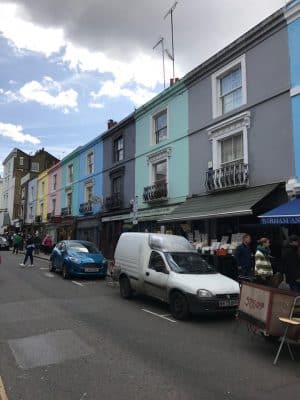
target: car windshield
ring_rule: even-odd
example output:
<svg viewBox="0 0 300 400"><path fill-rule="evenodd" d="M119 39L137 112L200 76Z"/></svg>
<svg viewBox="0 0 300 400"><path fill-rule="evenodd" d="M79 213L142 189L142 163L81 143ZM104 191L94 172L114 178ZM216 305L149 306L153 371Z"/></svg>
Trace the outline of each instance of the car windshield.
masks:
<svg viewBox="0 0 300 400"><path fill-rule="evenodd" d="M184 274L213 274L217 273L215 269L204 260L200 255L196 253L182 252L172 252L170 253L166 253L166 258L170 267L173 272Z"/></svg>
<svg viewBox="0 0 300 400"><path fill-rule="evenodd" d="M85 253L98 254L101 252L91 243L87 243L76 242L68 244L68 249L72 251L72 252L81 253Z"/></svg>

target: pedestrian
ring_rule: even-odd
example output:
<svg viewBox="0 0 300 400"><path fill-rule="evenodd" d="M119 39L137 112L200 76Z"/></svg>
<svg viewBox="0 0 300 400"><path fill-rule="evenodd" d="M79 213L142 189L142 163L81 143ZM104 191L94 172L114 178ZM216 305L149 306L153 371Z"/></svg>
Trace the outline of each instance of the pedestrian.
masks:
<svg viewBox="0 0 300 400"><path fill-rule="evenodd" d="M235 256L237 261L238 273L239 276L248 276L252 275L252 252L250 246L252 239L251 241L251 237L248 233L243 236L243 241L236 249Z"/></svg>
<svg viewBox="0 0 300 400"><path fill-rule="evenodd" d="M286 247L283 251L283 255L282 259L283 263L283 272L286 278L286 281L292 291L300 293L300 263L299 250L300 238L295 235L291 235L289 239L288 245Z"/></svg>
<svg viewBox="0 0 300 400"><path fill-rule="evenodd" d="M14 254L18 254L18 252L19 252L22 240L22 237L17 233L15 233L13 237L13 248L12 253Z"/></svg>
<svg viewBox="0 0 300 400"><path fill-rule="evenodd" d="M30 262L31 262L30 266L34 266L33 263L33 258L34 244L33 239L31 235L28 235L26 242L26 250L25 257L23 263L22 263L19 265L23 267L26 266L26 261L27 263L28 258L30 258Z"/></svg>
<svg viewBox="0 0 300 400"><path fill-rule="evenodd" d="M47 234L44 239L43 242L44 253L46 254L50 254L52 250L52 239L50 235L48 234Z"/></svg>
<svg viewBox="0 0 300 400"><path fill-rule="evenodd" d="M35 247L35 254L39 254L41 245L42 242L40 237L38 233L36 233L33 240Z"/></svg>
<svg viewBox="0 0 300 400"><path fill-rule="evenodd" d="M260 283L269 285L270 279L273 275L273 271L270 259L271 257L270 244L270 240L266 237L259 239L257 249L255 255L255 276Z"/></svg>

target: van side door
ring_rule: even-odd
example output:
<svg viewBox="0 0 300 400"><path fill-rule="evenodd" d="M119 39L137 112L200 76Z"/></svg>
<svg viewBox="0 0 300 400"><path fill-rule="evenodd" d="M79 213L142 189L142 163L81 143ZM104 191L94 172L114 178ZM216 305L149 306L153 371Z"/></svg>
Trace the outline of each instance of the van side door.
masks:
<svg viewBox="0 0 300 400"><path fill-rule="evenodd" d="M145 270L144 283L145 287L145 291L147 295L166 301L167 299L167 283L169 276L169 271L161 254L153 250L150 256L149 264Z"/></svg>

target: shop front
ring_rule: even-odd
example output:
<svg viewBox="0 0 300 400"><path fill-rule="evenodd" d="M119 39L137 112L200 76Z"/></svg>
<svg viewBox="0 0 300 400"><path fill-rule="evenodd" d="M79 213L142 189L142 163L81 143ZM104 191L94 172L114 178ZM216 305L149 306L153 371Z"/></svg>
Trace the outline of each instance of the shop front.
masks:
<svg viewBox="0 0 300 400"><path fill-rule="evenodd" d="M57 226L57 241L66 240L71 240L76 239L76 221L75 217L71 216L63 216L62 218L61 216L61 221Z"/></svg>
<svg viewBox="0 0 300 400"><path fill-rule="evenodd" d="M76 227L76 239L80 240L84 240L92 242L97 246L100 246L101 223L101 219L100 219L99 215L93 215L89 216L81 217L77 218Z"/></svg>

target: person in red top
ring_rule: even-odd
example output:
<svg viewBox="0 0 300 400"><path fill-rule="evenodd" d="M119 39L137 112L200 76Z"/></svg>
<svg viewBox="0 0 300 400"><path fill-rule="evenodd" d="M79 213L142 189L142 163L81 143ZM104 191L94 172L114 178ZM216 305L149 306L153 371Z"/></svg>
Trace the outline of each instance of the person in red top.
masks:
<svg viewBox="0 0 300 400"><path fill-rule="evenodd" d="M43 245L45 254L50 254L52 250L52 246L53 244L51 236L48 234L47 234L44 239L43 241Z"/></svg>

